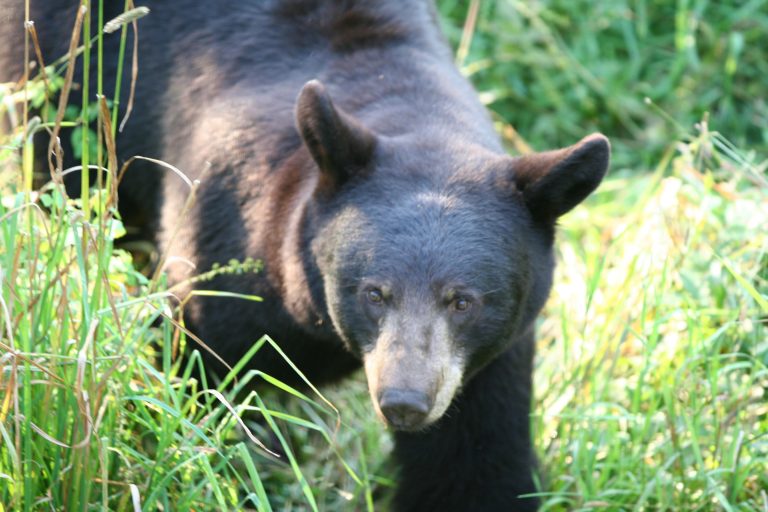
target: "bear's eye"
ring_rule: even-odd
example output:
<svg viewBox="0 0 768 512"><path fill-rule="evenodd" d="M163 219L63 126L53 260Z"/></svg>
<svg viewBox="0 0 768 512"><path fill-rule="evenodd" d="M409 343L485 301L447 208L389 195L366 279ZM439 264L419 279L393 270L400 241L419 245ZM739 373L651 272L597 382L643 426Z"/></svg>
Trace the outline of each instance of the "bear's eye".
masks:
<svg viewBox="0 0 768 512"><path fill-rule="evenodd" d="M458 312L464 312L468 311L471 307L472 303L468 298L459 296L454 299L451 304L453 309Z"/></svg>
<svg viewBox="0 0 768 512"><path fill-rule="evenodd" d="M366 291L366 296L368 301L373 304L379 305L383 302L384 296L383 298L383 293L380 289L376 288L372 288Z"/></svg>

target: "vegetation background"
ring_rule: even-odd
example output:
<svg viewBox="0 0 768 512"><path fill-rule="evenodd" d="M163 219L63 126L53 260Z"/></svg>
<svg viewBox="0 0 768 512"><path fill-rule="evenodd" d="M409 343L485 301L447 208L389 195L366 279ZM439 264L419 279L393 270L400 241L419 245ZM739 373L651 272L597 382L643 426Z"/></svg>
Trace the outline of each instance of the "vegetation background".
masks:
<svg viewBox="0 0 768 512"><path fill-rule="evenodd" d="M768 510L768 61L768 1L647 0L440 0L437 5L460 67L476 86L512 153L567 145L598 129L610 136L614 149L611 175L591 199L564 218L559 229L557 282L540 326L533 425L546 479L541 491L543 510ZM0 118L8 128L0 140L0 510L347 510L382 509L397 470L387 462L390 440L371 413L363 375L331 390L295 390L253 371L235 382L235 391L254 379L265 379L267 391L236 400L226 384L200 383L188 378L200 359L178 360L178 349L200 347L185 336L176 305L160 274L146 276L134 268L132 255L113 246L123 229L108 200L118 167L112 145L117 108L108 101L70 109L57 118L54 92L68 89L65 58L28 82L0 85ZM56 130L57 123L75 127L75 142L83 149L95 144L95 158L83 150L83 164L103 164L102 188L68 201L53 184L32 191L33 134ZM224 262L215 272L254 272L253 262ZM97 0L80 22L102 26ZM94 40L79 57L96 66L99 41ZM279 350L279 342L263 338L252 350ZM129 23L107 37L125 37ZM41 112L21 116L27 103ZM83 129L84 121L96 119L95 129Z"/></svg>

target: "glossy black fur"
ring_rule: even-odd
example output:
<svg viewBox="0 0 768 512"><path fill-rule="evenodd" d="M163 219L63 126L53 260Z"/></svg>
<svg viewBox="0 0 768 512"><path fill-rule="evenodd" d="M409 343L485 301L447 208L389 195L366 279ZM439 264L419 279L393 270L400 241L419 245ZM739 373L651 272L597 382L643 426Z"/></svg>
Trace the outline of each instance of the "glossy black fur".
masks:
<svg viewBox="0 0 768 512"><path fill-rule="evenodd" d="M554 219L582 200L600 181L607 165L608 143L598 138L577 149L549 155L554 165L505 157L498 135L474 91L453 65L451 52L440 33L432 4L418 0L260 0L229 2L145 1L153 12L139 23L140 68L135 109L118 142L121 159L136 154L163 159L202 181L197 202L184 220L179 215L189 190L179 179L143 162L130 171L120 201L143 219L159 219L158 242L195 263L198 273L219 262L250 257L265 262L262 274L220 277L199 287L261 295L264 303L201 297L191 302L187 315L192 328L227 361L234 364L262 334L269 333L312 381L320 383L339 379L360 367L360 359L376 338L377 324L360 303L361 283L370 278L388 282L395 292L392 306L418 312L423 304L439 303L434 291L447 283L463 283L479 295L473 316L452 327L455 348L468 356L464 385L443 418L422 432L395 434L395 455L402 471L395 501L397 511L535 510L537 499L517 497L534 491L535 461L529 431L534 321L551 288ZM73 0L32 0L34 17L48 60L63 52L74 15ZM376 144L346 146L321 111L328 108L323 95L307 102L304 125L296 94L311 79L317 79L352 126L349 137L371 130ZM19 75L21 50L19 24L0 35L0 51L0 81ZM297 379L275 354L265 348L252 365L291 383ZM0 14L21 24L21 1L0 0ZM193 273L184 264L169 267L172 282L180 282ZM113 90L114 59L107 57L106 91ZM107 52L115 56L117 35L107 37ZM183 222L174 246L168 234Z"/></svg>

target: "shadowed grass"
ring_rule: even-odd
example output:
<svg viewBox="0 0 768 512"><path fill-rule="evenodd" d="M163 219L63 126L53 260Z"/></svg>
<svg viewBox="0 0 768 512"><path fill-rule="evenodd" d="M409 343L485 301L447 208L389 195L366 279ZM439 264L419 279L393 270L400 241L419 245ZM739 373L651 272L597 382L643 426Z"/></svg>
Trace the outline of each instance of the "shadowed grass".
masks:
<svg viewBox="0 0 768 512"><path fill-rule="evenodd" d="M707 111L712 124L739 147L768 153L768 102L766 96L768 61L765 57L764 35L768 32L768 0L736 2L637 0L600 1L576 0L482 0L480 4L476 26L462 67L478 88L485 103L537 149L569 145L590 131L602 131L610 136L615 150L614 161L619 168L653 169L669 143L687 135ZM447 20L448 35L458 44L469 8L466 1L446 0L438 3ZM646 104L646 97L659 106L665 117Z"/></svg>

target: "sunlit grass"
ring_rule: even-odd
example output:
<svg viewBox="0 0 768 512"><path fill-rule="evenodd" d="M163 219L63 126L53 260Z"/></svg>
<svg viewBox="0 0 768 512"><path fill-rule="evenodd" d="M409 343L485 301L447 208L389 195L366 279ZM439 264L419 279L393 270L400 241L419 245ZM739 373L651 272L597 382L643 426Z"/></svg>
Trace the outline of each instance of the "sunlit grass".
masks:
<svg viewBox="0 0 768 512"><path fill-rule="evenodd" d="M650 175L611 178L586 208L580 208L563 220L556 285L543 326L536 377L539 405L535 414L538 442L550 478L545 508L576 510L600 507L688 510L760 510L768 505L768 410L766 392L768 388L768 231L768 189L764 182L766 162L751 164L731 159L717 147L726 143L703 126L696 138L673 146L674 158Z"/></svg>
<svg viewBox="0 0 768 512"><path fill-rule="evenodd" d="M179 326L173 295L132 269L130 254L113 248L113 235L122 232L118 221L111 218L86 220L76 201L65 200L57 189L4 195L0 209L0 311L0 351L0 439L0 501L2 510L31 510L50 506L81 510L88 504L120 510L137 506L171 510L280 509L298 504L314 511L331 498L316 498L318 482L309 483L294 452L304 454L304 446L292 446L286 436L316 432L315 449L323 451L319 458L335 470L335 479L346 483L333 495L342 502L371 493L364 464L346 464L337 451L340 414L318 393L305 394L261 373L240 371L259 350L280 350L271 340L263 337L234 369L240 377L222 382L199 382L191 377L202 374L202 362L196 349L187 359L174 356ZM277 392L295 400L295 413L272 407ZM268 498L263 479L298 493L277 493ZM261 391L274 390L262 396L250 386L262 381ZM182 335L181 352L187 343Z"/></svg>

